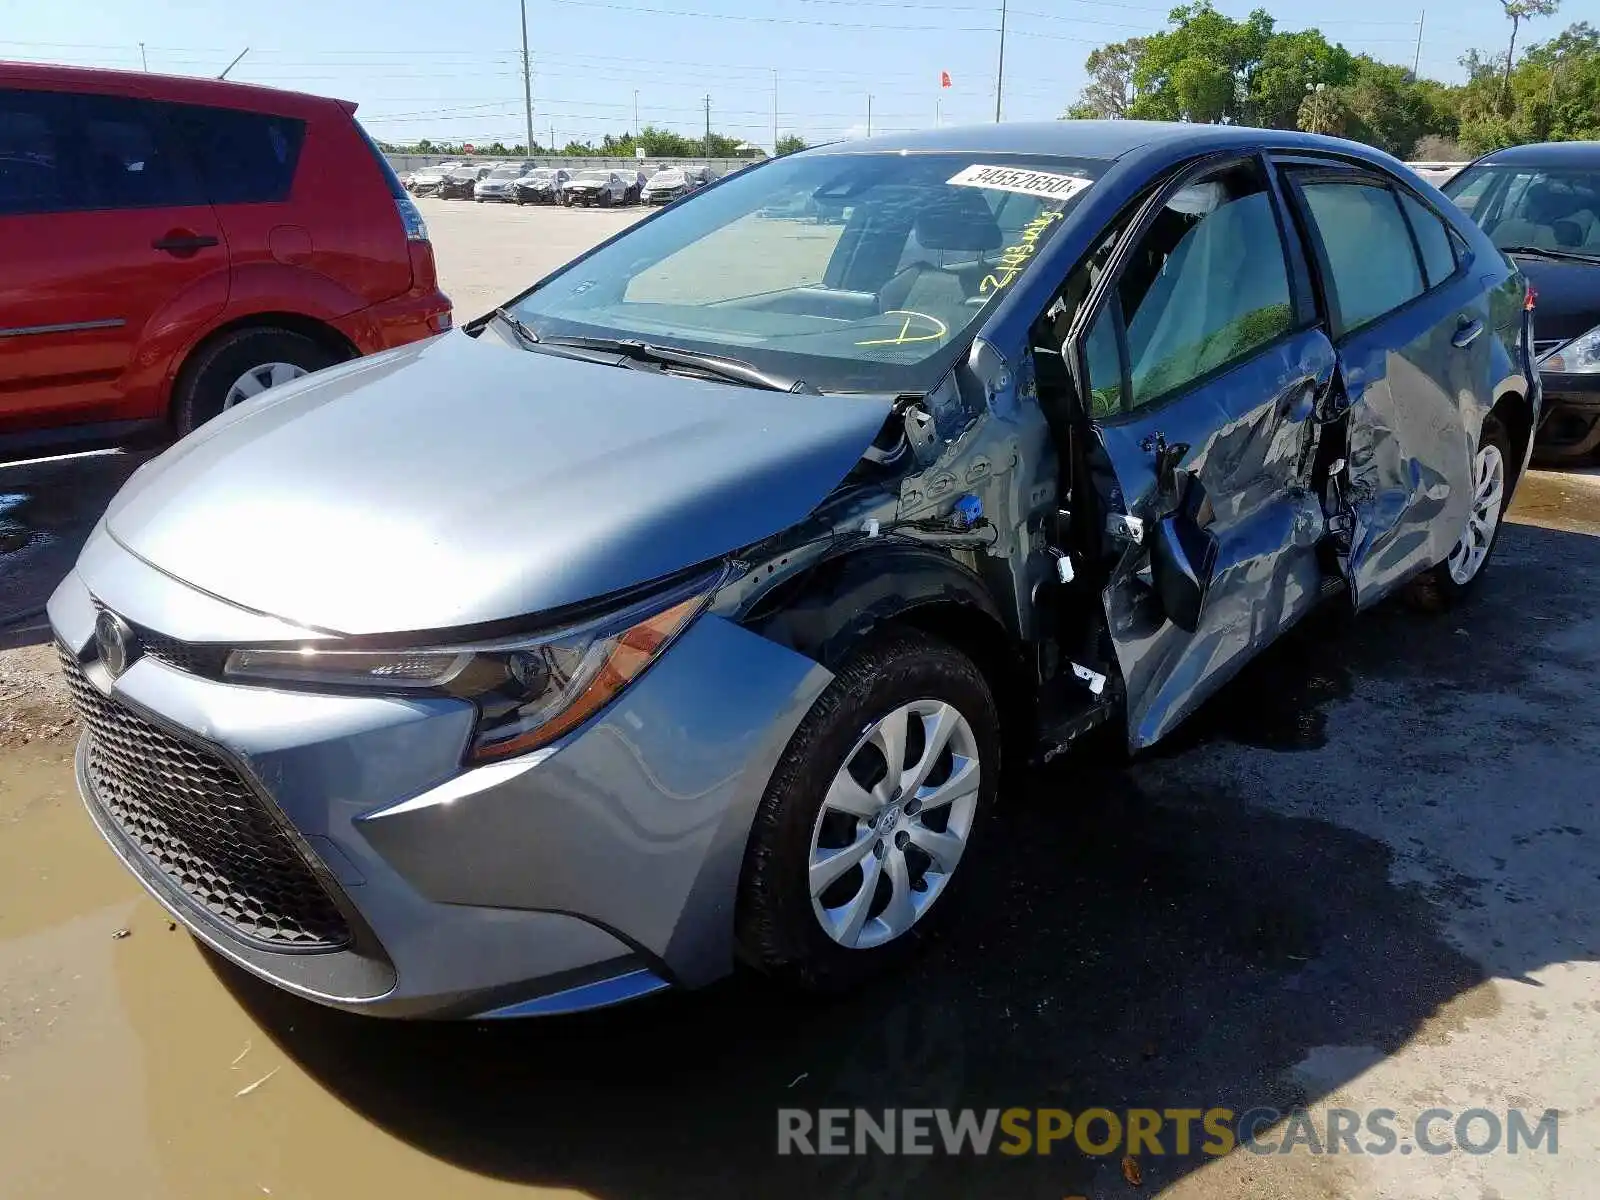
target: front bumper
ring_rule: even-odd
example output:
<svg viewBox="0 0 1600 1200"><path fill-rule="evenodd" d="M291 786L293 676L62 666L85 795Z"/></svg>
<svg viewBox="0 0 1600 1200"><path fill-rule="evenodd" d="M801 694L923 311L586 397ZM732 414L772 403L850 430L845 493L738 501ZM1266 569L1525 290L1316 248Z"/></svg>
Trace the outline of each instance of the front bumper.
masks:
<svg viewBox="0 0 1600 1200"><path fill-rule="evenodd" d="M1600 374L1574 374L1543 372L1541 376L1545 416L1535 439L1535 456L1544 461L1576 461L1591 459L1600 448Z"/></svg>
<svg viewBox="0 0 1600 1200"><path fill-rule="evenodd" d="M198 938L240 966L300 996L344 1009L394 1016L520 1015L597 1007L670 985L699 986L725 974L733 965L733 909L749 826L771 771L802 715L830 679L823 667L715 616L701 618L615 703L559 743L518 759L465 770L460 764L477 715L472 705L452 699L310 694L223 683L162 649L161 635L194 644L294 639L293 628L186 588L125 553L101 529L49 603L50 620L64 653L124 727L145 727L148 741L181 744L216 777L231 772L242 794L282 829L349 926L342 945L268 945L192 880L217 880L219 871L173 868L170 854L147 845L148 825L127 824L112 796L97 793L89 757L110 739L90 718L79 750L80 784L87 807L106 839L151 893ZM150 647L113 681L96 658L93 629L101 604L126 618ZM164 809L162 843L184 844L183 816ZM251 879L224 879L230 895L263 905ZM120 728L119 753L141 753Z"/></svg>

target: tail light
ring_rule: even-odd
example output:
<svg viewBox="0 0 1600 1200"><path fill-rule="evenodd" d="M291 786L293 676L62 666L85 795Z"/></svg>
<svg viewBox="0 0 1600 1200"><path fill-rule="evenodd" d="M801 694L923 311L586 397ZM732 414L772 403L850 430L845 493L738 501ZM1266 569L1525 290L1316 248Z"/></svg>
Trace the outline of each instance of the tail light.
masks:
<svg viewBox="0 0 1600 1200"><path fill-rule="evenodd" d="M1524 305L1525 311L1533 312L1537 302L1537 292L1533 285L1530 283L1526 285Z"/></svg>
<svg viewBox="0 0 1600 1200"><path fill-rule="evenodd" d="M425 220L410 195L402 195L395 197L396 207L402 222L407 240L411 242L426 242L430 240Z"/></svg>

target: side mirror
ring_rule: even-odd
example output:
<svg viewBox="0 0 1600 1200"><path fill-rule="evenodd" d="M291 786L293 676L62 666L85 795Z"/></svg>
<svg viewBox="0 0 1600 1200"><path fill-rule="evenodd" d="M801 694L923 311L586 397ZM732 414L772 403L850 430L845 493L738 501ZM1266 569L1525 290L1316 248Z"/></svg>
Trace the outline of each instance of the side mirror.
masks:
<svg viewBox="0 0 1600 1200"><path fill-rule="evenodd" d="M1182 500L1177 511L1163 518L1155 525L1150 542L1150 566L1152 583L1163 612L1176 625L1191 633L1197 629L1215 567L1218 550L1217 539L1203 526L1209 523L1210 505L1198 480L1187 476Z"/></svg>

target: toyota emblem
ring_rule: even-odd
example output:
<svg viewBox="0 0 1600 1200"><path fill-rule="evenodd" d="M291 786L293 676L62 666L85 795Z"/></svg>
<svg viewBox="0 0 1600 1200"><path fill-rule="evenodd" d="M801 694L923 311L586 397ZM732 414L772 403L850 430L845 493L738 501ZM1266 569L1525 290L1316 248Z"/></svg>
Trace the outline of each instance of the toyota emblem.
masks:
<svg viewBox="0 0 1600 1200"><path fill-rule="evenodd" d="M95 637L99 658L112 678L119 677L137 655L139 649L136 636L126 622L110 611L102 610L98 615L95 626Z"/></svg>

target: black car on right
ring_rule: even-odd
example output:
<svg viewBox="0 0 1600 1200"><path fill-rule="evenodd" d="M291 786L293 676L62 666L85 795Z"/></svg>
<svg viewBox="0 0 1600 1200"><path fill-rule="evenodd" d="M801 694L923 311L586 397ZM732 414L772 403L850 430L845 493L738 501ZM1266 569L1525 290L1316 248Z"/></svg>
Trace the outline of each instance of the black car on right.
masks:
<svg viewBox="0 0 1600 1200"><path fill-rule="evenodd" d="M1534 347L1542 375L1546 416L1535 441L1535 455L1546 461L1591 461L1600 453L1600 141L1529 144L1493 152L1468 166L1442 188L1528 276L1536 294Z"/></svg>

